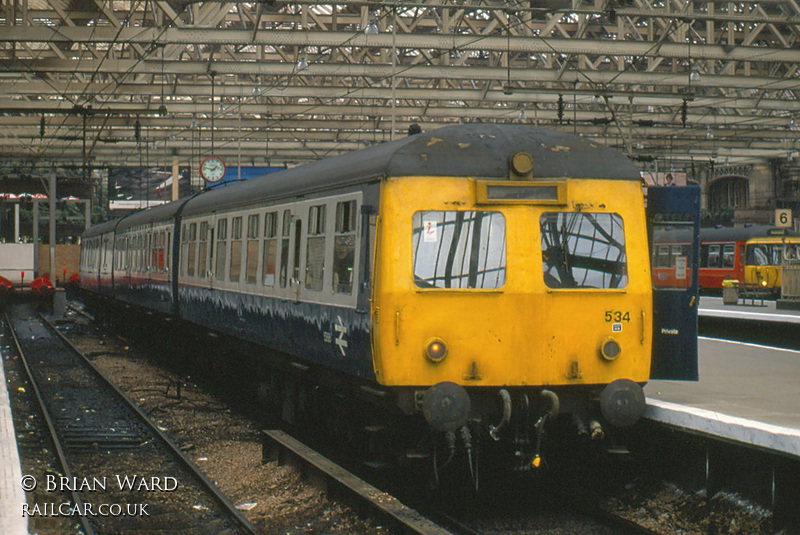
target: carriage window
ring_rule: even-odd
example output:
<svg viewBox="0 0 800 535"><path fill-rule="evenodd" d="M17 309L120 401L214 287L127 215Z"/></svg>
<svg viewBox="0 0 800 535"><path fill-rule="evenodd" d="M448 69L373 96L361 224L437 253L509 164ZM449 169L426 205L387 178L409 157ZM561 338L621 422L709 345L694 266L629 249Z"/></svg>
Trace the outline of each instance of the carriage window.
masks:
<svg viewBox="0 0 800 535"><path fill-rule="evenodd" d="M159 231L154 231L152 235L152 242L153 248L151 252L152 264L152 269L159 272L159 266L160 246Z"/></svg>
<svg viewBox="0 0 800 535"><path fill-rule="evenodd" d="M187 266L186 273L190 277L195 277L196 255L196 239L197 223L192 223L189 225L188 236L189 241L188 246Z"/></svg>
<svg viewBox="0 0 800 535"><path fill-rule="evenodd" d="M734 267L735 258L735 244L723 244L722 263L722 267L726 268L730 268Z"/></svg>
<svg viewBox="0 0 800 535"><path fill-rule="evenodd" d="M200 223L199 231L198 256L198 262L197 277L206 277L208 273L207 259L208 255L208 233L209 223L204 221Z"/></svg>
<svg viewBox="0 0 800 535"><path fill-rule="evenodd" d="M300 250L302 233L302 221L299 219L295 221L295 227L293 249L292 281L296 284L300 285L300 258L301 254Z"/></svg>
<svg viewBox="0 0 800 535"><path fill-rule="evenodd" d="M171 250L171 232L166 232L165 253L166 251L164 265L165 271L169 271L170 267L170 262L172 257Z"/></svg>
<svg viewBox="0 0 800 535"><path fill-rule="evenodd" d="M708 261L708 267L712 268L716 268L720 267L720 244L714 244L709 246Z"/></svg>
<svg viewBox="0 0 800 535"><path fill-rule="evenodd" d="M506 269L505 218L501 213L472 211L428 211L414 213L412 238L414 279L416 285L421 288L444 288L496 289L504 286Z"/></svg>
<svg viewBox="0 0 800 535"><path fill-rule="evenodd" d="M139 258L140 237L138 234L132 237L133 246L132 261L134 271L139 271L140 267Z"/></svg>
<svg viewBox="0 0 800 535"><path fill-rule="evenodd" d="M290 237L291 228L290 227L292 217L290 210L284 210L282 218L282 229L280 271L280 286L285 288L287 284L287 277L289 257Z"/></svg>
<svg viewBox="0 0 800 535"><path fill-rule="evenodd" d="M148 254L150 245L150 238L149 234L145 234L143 237L142 265L144 271L149 270L149 258Z"/></svg>
<svg viewBox="0 0 800 535"><path fill-rule="evenodd" d="M605 289L622 288L627 285L626 256L623 220L618 214L595 213L573 213L544 213L540 219L544 282L550 288L600 288ZM666 247L664 253L669 256L670 248ZM659 249L659 259L663 252Z"/></svg>
<svg viewBox="0 0 800 535"><path fill-rule="evenodd" d="M161 246L160 233L156 231L153 234L152 243L153 241L152 258L152 268L157 271L160 271L159 265L159 261L161 250Z"/></svg>
<svg viewBox="0 0 800 535"><path fill-rule="evenodd" d="M153 251L155 247L154 237L150 232L146 236L146 249L145 253L146 257L145 261L147 270L151 270L154 266L153 265Z"/></svg>
<svg viewBox="0 0 800 535"><path fill-rule="evenodd" d="M246 282L252 284L256 283L258 278L258 259L259 237L259 222L260 216L256 214L248 216L248 221L246 259Z"/></svg>
<svg viewBox="0 0 800 535"><path fill-rule="evenodd" d="M356 201L352 201L340 202L336 204L336 220L334 244L333 273L333 290L337 293L352 294L356 238Z"/></svg>
<svg viewBox="0 0 800 535"><path fill-rule="evenodd" d="M321 291L323 287L325 248L325 229L326 205L310 206L309 213L307 247L305 277L305 285L308 290Z"/></svg>
<svg viewBox="0 0 800 535"><path fill-rule="evenodd" d="M660 290L685 290L693 285L697 275L693 272L694 266L692 236L693 223L691 215L684 213L661 213L656 216L658 220L653 222L652 229L652 242L651 271L653 287ZM721 244L709 244L700 252L705 266L713 268L721 268Z"/></svg>
<svg viewBox="0 0 800 535"><path fill-rule="evenodd" d="M667 245L658 246L657 252L658 256L657 259L656 266L660 268L666 268L670 267L670 247Z"/></svg>
<svg viewBox="0 0 800 535"><path fill-rule="evenodd" d="M232 218L231 223L231 243L229 280L232 282L237 282L240 280L241 266L242 242L242 216Z"/></svg>
<svg viewBox="0 0 800 535"><path fill-rule="evenodd" d="M263 274L262 278L264 286L275 286L275 280L276 261L277 251L277 212L265 213L264 228L264 236L262 268Z"/></svg>
<svg viewBox="0 0 800 535"><path fill-rule="evenodd" d="M227 252L226 242L227 238L227 219L220 219L217 223L216 237L217 241L216 252L215 278L221 281L225 281L226 252Z"/></svg>

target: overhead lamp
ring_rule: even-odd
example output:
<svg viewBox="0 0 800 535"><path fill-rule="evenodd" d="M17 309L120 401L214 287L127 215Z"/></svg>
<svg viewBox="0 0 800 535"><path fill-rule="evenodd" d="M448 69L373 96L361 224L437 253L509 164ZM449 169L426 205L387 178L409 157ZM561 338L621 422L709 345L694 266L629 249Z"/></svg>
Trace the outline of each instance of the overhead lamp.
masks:
<svg viewBox="0 0 800 535"><path fill-rule="evenodd" d="M308 69L309 64L308 64L305 52L304 51L302 58L298 61L297 68L297 72L302 72Z"/></svg>
<svg viewBox="0 0 800 535"><path fill-rule="evenodd" d="M256 97L261 96L262 94L262 89L258 86L257 86L253 88L252 95Z"/></svg>
<svg viewBox="0 0 800 535"><path fill-rule="evenodd" d="M518 114L517 116L518 120L523 121L527 119L527 116L526 111L524 106L522 106L519 110Z"/></svg>
<svg viewBox="0 0 800 535"><path fill-rule="evenodd" d="M699 73L698 71L693 69L691 72L690 77L690 81L694 83L699 82L701 78Z"/></svg>
<svg viewBox="0 0 800 535"><path fill-rule="evenodd" d="M192 119L190 126L190 129L193 130L197 129L198 125L196 119L196 118L193 114Z"/></svg>
<svg viewBox="0 0 800 535"><path fill-rule="evenodd" d="M712 131L710 127L707 127L706 134L706 138L709 139L713 139L714 137L713 131Z"/></svg>
<svg viewBox="0 0 800 535"><path fill-rule="evenodd" d="M367 35L376 35L379 33L379 29L377 24L373 21L366 25L364 29L364 34Z"/></svg>

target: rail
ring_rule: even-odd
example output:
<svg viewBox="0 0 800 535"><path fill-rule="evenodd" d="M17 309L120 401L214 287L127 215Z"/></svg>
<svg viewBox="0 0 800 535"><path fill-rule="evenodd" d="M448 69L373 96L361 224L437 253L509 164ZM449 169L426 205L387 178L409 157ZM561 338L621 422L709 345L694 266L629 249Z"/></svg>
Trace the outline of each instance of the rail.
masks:
<svg viewBox="0 0 800 535"><path fill-rule="evenodd" d="M61 343L76 356L81 365L76 368L73 364L67 364L62 351L58 353L60 361L56 366L37 353L37 364L32 364L27 354L30 344L22 343L16 331L15 322L6 312L5 320L43 415L64 475L72 482L74 469L70 465L70 458L76 456L75 451L85 450L87 444L100 445L109 450L135 447L139 442L153 445L153 440L171 456L200 488L219 506L220 520L235 525L238 532L253 535L258 531L197 467L166 434L92 364L90 360L44 317L40 315L38 319L45 328L55 334ZM85 370L96 381L94 389L90 386L86 387L87 391L102 396L97 408L81 408L87 412L101 412L113 403L118 403L122 411L136 416L131 422L124 421L110 430L104 425L75 429L64 423L63 414L57 419L48 407L47 397L34 369L48 366L46 376L48 383L58 375L58 368L69 368L71 374L84 374L79 369ZM95 532L88 516L78 515L84 532L91 535ZM71 492L73 503L83 510L83 502L77 489ZM34 341L38 350L43 340L37 337ZM68 401L62 399L61 404L65 407L69 405ZM59 391L59 397L69 395Z"/></svg>

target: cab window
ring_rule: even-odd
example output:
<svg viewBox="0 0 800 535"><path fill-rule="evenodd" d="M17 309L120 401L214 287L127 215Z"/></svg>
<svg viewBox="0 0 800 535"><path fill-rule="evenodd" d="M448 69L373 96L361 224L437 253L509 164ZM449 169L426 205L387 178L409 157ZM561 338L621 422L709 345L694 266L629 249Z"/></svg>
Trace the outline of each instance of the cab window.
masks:
<svg viewBox="0 0 800 535"><path fill-rule="evenodd" d="M571 289L594 288L605 289L624 288L627 284L626 256L623 221L618 214L560 212L541 214L540 223L544 281L548 288ZM669 257L670 249L666 246L664 253Z"/></svg>
<svg viewBox="0 0 800 535"><path fill-rule="evenodd" d="M762 266L778 266L782 264L783 248L782 244L776 244L769 243L765 244L758 244L748 245L748 264Z"/></svg>
<svg viewBox="0 0 800 535"><path fill-rule="evenodd" d="M426 211L414 213L412 241L414 283L421 288L458 289L497 289L504 285L506 273L506 237L504 216L498 212L464 211Z"/></svg>

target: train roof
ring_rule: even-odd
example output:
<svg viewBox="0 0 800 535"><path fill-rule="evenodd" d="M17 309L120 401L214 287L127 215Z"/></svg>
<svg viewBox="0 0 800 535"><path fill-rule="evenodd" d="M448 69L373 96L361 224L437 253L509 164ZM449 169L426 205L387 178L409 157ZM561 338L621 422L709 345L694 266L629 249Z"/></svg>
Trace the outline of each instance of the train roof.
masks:
<svg viewBox="0 0 800 535"><path fill-rule="evenodd" d="M88 229L82 234L82 238L88 238L100 235L114 231L117 225L120 221L120 219L115 219L107 221L92 226Z"/></svg>
<svg viewBox="0 0 800 535"><path fill-rule="evenodd" d="M163 204L144 210L135 212L123 218L119 223L117 230L122 231L135 227L168 220L174 217L192 197L188 197L176 201Z"/></svg>
<svg viewBox="0 0 800 535"><path fill-rule="evenodd" d="M785 231L785 236L793 236L797 234L788 229L780 229L771 225L753 225L742 227L718 227L700 228L700 238L702 242L727 241L745 241L752 238L761 237L767 237L773 235L772 233Z"/></svg>
<svg viewBox="0 0 800 535"><path fill-rule="evenodd" d="M523 150L533 157L533 179L579 178L641 181L639 171L629 159L616 150L569 133L523 125L470 124L447 127L393 141L219 188L206 190L194 196L133 213L123 218L91 227L83 236L88 237L117 229L122 230L172 218L177 214L189 215L214 211L220 206L234 207L356 185L390 176L463 176L498 180L509 179L509 157Z"/></svg>
<svg viewBox="0 0 800 535"><path fill-rule="evenodd" d="M704 227L700 229L700 243L746 241L753 238L764 238L771 237L780 239L781 235L776 235L772 233L785 231L785 236L796 236L796 233L788 229L782 229L769 225L754 225L742 227ZM657 229L655 241L665 243L675 243L688 242L691 235L691 230L684 227L666 228Z"/></svg>
<svg viewBox="0 0 800 535"><path fill-rule="evenodd" d="M350 186L390 176L464 176L498 180L509 179L509 157L523 150L533 157L533 179L573 178L640 180L640 173L633 163L618 151L569 133L522 125L469 124L447 127L389 142L217 189L208 190L188 201L184 211L185 215L214 211L220 206L232 207Z"/></svg>

